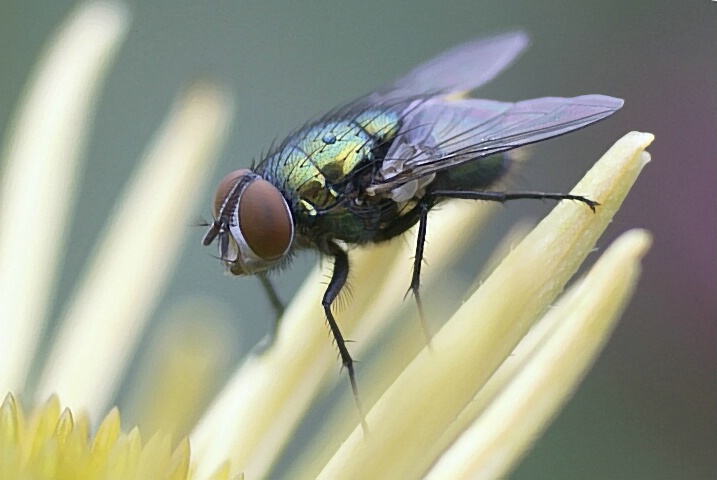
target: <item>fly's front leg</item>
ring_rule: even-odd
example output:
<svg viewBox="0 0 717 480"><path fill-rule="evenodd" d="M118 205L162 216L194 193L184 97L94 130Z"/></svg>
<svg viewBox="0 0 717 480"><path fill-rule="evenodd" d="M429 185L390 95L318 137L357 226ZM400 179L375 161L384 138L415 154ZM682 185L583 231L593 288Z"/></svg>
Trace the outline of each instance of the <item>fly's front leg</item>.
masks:
<svg viewBox="0 0 717 480"><path fill-rule="evenodd" d="M412 292L417 305L421 327L427 340L430 341L431 336L424 313L423 307L419 291L420 287L420 281L421 269L423 261L424 248L427 229L427 223L428 213L430 208L428 203L424 200L419 205L420 210L419 225L417 237L416 252L415 252L412 278L409 291Z"/></svg>
<svg viewBox="0 0 717 480"><path fill-rule="evenodd" d="M271 281L265 273L260 273L258 276L274 311L275 315L274 330L275 335L280 321L284 313L285 308L278 295Z"/></svg>
<svg viewBox="0 0 717 480"><path fill-rule="evenodd" d="M342 361L343 366L347 369L351 386L357 407L361 417L361 421L364 432L368 432L367 426L359 397L354 368L354 362L347 348L345 340L340 330L331 310L331 306L344 286L347 280L349 272L349 262L347 253L338 245L333 242L329 242L327 246L330 254L333 255L334 263L332 276L322 300L322 305Z"/></svg>

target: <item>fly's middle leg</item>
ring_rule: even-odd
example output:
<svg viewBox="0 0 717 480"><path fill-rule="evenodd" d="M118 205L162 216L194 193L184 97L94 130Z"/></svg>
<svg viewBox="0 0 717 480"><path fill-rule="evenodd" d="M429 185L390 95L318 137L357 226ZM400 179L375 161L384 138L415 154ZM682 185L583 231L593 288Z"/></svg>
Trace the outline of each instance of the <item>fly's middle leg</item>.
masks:
<svg viewBox="0 0 717 480"><path fill-rule="evenodd" d="M355 401L360 414L362 427L365 433L368 433L368 427L365 418L364 412L359 397L354 367L354 361L349 352L344 338L340 330L331 310L331 306L344 286L347 280L349 272L349 262L347 253L336 243L330 242L327 246L334 259L334 263L332 276L322 300L322 305L343 364L348 373L351 386Z"/></svg>

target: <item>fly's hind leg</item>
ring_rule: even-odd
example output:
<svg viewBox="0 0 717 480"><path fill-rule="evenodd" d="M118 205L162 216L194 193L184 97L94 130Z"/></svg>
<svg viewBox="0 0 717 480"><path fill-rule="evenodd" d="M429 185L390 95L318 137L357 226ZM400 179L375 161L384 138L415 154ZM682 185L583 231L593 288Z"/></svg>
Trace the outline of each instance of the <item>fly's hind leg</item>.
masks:
<svg viewBox="0 0 717 480"><path fill-rule="evenodd" d="M461 190L436 190L431 192L433 196L443 198L451 198L477 200L494 201L503 203L510 200L525 199L552 200L569 200L581 202L587 206L594 212L599 203L583 196L559 193L552 193L532 191L513 192L483 191Z"/></svg>
<svg viewBox="0 0 717 480"><path fill-rule="evenodd" d="M428 328L420 295L420 279L427 228L428 213L433 202L440 198L450 198L480 200L504 202L517 199L570 200L581 202L595 212L598 203L585 197L571 194L536 192L528 191L511 193L501 192L462 190L434 190L422 200L418 206L420 210L419 223L411 284L409 290L413 294L416 301L422 328L427 339L430 340L431 335Z"/></svg>

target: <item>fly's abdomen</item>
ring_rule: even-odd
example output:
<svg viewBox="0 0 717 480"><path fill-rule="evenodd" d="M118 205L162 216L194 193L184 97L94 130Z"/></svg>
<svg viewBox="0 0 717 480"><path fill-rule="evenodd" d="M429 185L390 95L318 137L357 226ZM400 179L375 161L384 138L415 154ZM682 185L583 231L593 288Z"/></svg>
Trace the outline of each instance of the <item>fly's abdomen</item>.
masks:
<svg viewBox="0 0 717 480"><path fill-rule="evenodd" d="M498 154L483 158L479 161L467 162L452 168L438 172L434 180L431 184L431 189L440 190L484 190L490 187L506 175L512 164L512 158L510 154Z"/></svg>

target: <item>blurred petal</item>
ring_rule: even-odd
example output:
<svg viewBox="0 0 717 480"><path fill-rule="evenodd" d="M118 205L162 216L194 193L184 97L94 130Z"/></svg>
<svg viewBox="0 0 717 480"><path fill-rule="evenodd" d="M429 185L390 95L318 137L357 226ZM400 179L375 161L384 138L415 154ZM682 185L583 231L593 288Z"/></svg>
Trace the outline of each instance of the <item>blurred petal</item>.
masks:
<svg viewBox="0 0 717 480"><path fill-rule="evenodd" d="M72 210L77 177L97 94L104 75L128 27L128 14L120 3L94 2L81 5L51 41L49 47L32 76L15 123L10 129L5 152L2 183L0 189L0 286L0 349L3 353L3 361L0 365L0 391L18 390L22 387L41 332L44 327L65 240L68 216Z"/></svg>
<svg viewBox="0 0 717 480"><path fill-rule="evenodd" d="M168 278L172 273L183 242L189 232L188 219L199 193L203 191L229 123L231 102L226 93L211 85L200 84L190 89L180 100L140 166L100 243L86 274L70 304L50 354L38 391L40 399L55 391L71 406L87 408L92 418L98 418L115 392L121 376L151 313L161 296Z"/></svg>
<svg viewBox="0 0 717 480"><path fill-rule="evenodd" d="M538 315L548 307L593 248L597 239L609 223L649 157L643 150L653 139L652 135L632 132L619 140L587 174L571 193L585 195L601 203L595 215L585 205L573 202L561 202L508 256L481 287L434 337L430 348L422 351L371 410L366 418L372 433L367 438L359 428L355 430L320 474L319 479L358 475L368 478L411 478L424 472L442 451L432 449L433 442L456 418L528 331Z"/></svg>
<svg viewBox="0 0 717 480"><path fill-rule="evenodd" d="M582 281L571 288L544 320L556 327L530 356L523 368L519 370L486 411L460 438L431 470L427 478L435 479L454 478L501 478L506 476L525 451L542 432L572 394L606 342L635 289L640 271L640 261L649 248L652 239L646 231L634 230L623 235L614 242Z"/></svg>
<svg viewBox="0 0 717 480"><path fill-rule="evenodd" d="M172 454L167 471L164 478L168 480L178 480L185 479L189 476L190 454L190 447L189 442L185 437Z"/></svg>
<svg viewBox="0 0 717 480"><path fill-rule="evenodd" d="M163 472L170 470L171 446L171 439L169 435L158 432L153 435L144 447L141 454L135 479L157 479L164 478Z"/></svg>
<svg viewBox="0 0 717 480"><path fill-rule="evenodd" d="M229 366L229 352L236 347L236 335L231 329L229 312L220 312L215 303L205 299L194 298L180 301L159 324L146 345L145 351L139 359L140 367L133 376L129 407L123 409L123 416L139 426L144 433L151 434L159 430L171 434L173 438L180 439L187 435L218 390Z"/></svg>

